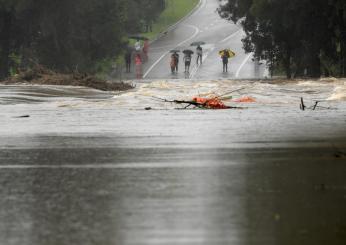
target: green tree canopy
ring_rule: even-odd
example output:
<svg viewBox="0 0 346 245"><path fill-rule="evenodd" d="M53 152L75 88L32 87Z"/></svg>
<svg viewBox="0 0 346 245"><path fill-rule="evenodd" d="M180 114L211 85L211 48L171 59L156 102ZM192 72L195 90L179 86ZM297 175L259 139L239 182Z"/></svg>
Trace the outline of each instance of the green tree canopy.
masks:
<svg viewBox="0 0 346 245"><path fill-rule="evenodd" d="M247 52L254 52L257 58L265 56L272 69L275 67L284 67L287 77L307 75L311 77L319 77L323 71L326 75L345 75L345 43L346 3L342 0L229 0L227 4L220 7L219 12L221 16L235 22L240 20L247 36L243 39L244 47Z"/></svg>
<svg viewBox="0 0 346 245"><path fill-rule="evenodd" d="M22 66L27 66L31 62L39 63L57 71L68 72L77 69L81 71L93 72L96 63L102 60L112 58L121 53L122 49L127 45L127 35L134 33L141 32L143 23L154 21L164 8L164 0L49 0L0 0L0 77L6 77L12 64L12 56L20 57Z"/></svg>

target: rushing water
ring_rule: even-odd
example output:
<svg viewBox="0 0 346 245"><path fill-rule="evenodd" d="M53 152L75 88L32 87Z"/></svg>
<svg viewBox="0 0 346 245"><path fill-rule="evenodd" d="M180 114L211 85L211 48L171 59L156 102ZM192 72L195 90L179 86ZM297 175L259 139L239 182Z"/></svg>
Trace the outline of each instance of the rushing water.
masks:
<svg viewBox="0 0 346 245"><path fill-rule="evenodd" d="M290 103L302 97L313 100L330 101L346 101L346 80L330 79L322 79L318 81L303 80L289 81L257 81L235 80L231 81L225 80L199 81L190 80L178 81L180 80L157 81L142 83L138 83L137 88L129 92L119 94L113 97L111 93L81 87L59 86L25 85L12 85L0 86L0 104L4 105L9 104L15 104L35 102L61 102L68 97L68 101L82 99L94 102L102 99L125 108L141 108L145 105L150 105L153 101L153 97L161 97L169 100L180 99L190 100L193 96L211 97L225 94L237 97L243 94L253 96L259 103ZM242 88L242 90L233 93L231 92ZM109 100L112 96L113 100ZM161 104L162 108L166 108Z"/></svg>
<svg viewBox="0 0 346 245"><path fill-rule="evenodd" d="M45 102L56 103L59 107L66 102L66 106L71 105L84 107L89 106L107 105L114 106L118 108L135 109L141 109L146 106L154 106L158 109L168 109L175 108L156 100L157 104L154 97L170 100L191 100L194 96L209 97L213 97L223 95L227 96L231 95L235 98L239 98L243 95L250 96L256 99L257 104L288 104L297 103L302 96L309 101L336 102L346 100L346 80L328 79L322 79L318 81L303 80L299 81L275 81L277 82L236 80L232 81L225 80L203 81L184 80L184 81L173 80L163 81L155 81L148 83L138 83L136 89L128 92L114 94L110 92L103 92L91 89L80 87L58 86L20 85L0 86L0 105L10 105ZM231 98L228 98L228 104L232 104Z"/></svg>
<svg viewBox="0 0 346 245"><path fill-rule="evenodd" d="M0 86L0 244L14 245L109 244L125 245L132 244L261 244L265 245L288 244L346 244L346 183L344 174L346 170L346 80L326 79L318 81L305 80L285 82L227 80L207 81L155 81L137 84L136 89L123 93L103 92L84 88L53 86ZM181 106L160 101L156 98L189 100L196 95L209 97L227 94L235 90L225 104L244 108L233 110L175 110ZM299 106L302 96L307 106L313 106L315 100L321 101L317 110L300 111ZM231 101L247 95L255 99L256 103L238 103Z"/></svg>
<svg viewBox="0 0 346 245"><path fill-rule="evenodd" d="M249 116L254 121L246 122L250 124L263 119L273 124L280 123L282 113L297 120L302 120L306 117L328 115L332 117L343 117L345 113L346 89L346 80L328 79L322 79L318 81L301 80L297 81L254 81L238 80L230 81L226 80L204 81L182 80L155 81L136 84L136 89L126 92L104 92L81 87L28 85L0 86L0 100L2 127L0 131L3 135L12 134L20 135L25 132L33 134L48 133L60 134L65 132L96 133L121 131L131 135L139 132L130 125L135 125L142 121L155 125L167 116L171 123L164 126L163 130L170 125L175 126L174 121L176 117L189 123L190 117L205 115L209 121L222 122L225 116L238 117ZM194 110L181 111L182 106L160 100L159 98L169 100L191 100L194 96L209 97L221 96L228 97L223 101L228 105L244 108L243 110L209 111ZM320 101L316 111L303 114L299 109L300 98L304 98L305 106L312 107L316 101ZM253 98L256 103L238 103L234 101L245 96ZM125 121L128 126L111 127ZM23 121L16 117L27 117L26 124L22 125ZM151 108L153 112L146 112L144 108ZM178 128L176 133L182 132L184 128ZM147 131L154 133L157 128ZM242 127L245 122L241 122L238 127ZM333 122L330 122L330 128L334 127Z"/></svg>
<svg viewBox="0 0 346 245"><path fill-rule="evenodd" d="M309 101L342 101L346 100L346 80L332 80L310 81L309 80L289 82L280 82L272 83L257 81L246 81L242 80L230 81L225 80L213 81L182 81L178 82L174 81L158 81L147 84L140 85L135 91L119 95L114 97L114 104L121 107L132 108L141 108L145 105L152 105L159 109L167 109L172 107L165 105L159 100L157 104L153 102L153 97L163 98L169 100L191 100L194 96L209 97L216 97L222 95L228 96L232 94L234 98L240 98L243 96L250 96L256 99L256 104L264 105L265 104L296 104L302 96ZM232 99L230 98L227 103L232 106Z"/></svg>

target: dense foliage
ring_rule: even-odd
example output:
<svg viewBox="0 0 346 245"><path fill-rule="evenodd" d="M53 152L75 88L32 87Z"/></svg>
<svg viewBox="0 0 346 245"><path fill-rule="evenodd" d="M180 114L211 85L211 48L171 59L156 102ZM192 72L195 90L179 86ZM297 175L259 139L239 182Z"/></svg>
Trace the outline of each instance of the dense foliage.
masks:
<svg viewBox="0 0 346 245"><path fill-rule="evenodd" d="M68 72L75 70L93 72L96 63L105 59L112 58L120 53L127 41L126 37L130 34L141 32L144 25L152 23L165 8L165 0L48 0L0 0L0 78L7 77L11 70L20 66L25 67L33 63L39 63L57 71Z"/></svg>
<svg viewBox="0 0 346 245"><path fill-rule="evenodd" d="M271 69L283 68L288 78L305 76L314 77L319 77L323 74L327 76L345 76L346 58L346 0L228 0L227 4L220 7L219 12L222 17L242 24L246 33L243 43L247 52L254 52L256 58L265 58Z"/></svg>

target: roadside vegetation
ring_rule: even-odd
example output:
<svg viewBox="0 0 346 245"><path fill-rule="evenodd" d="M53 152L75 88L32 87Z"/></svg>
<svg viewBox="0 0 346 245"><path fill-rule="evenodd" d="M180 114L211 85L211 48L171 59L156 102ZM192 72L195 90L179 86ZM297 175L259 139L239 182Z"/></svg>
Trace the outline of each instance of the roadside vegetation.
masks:
<svg viewBox="0 0 346 245"><path fill-rule="evenodd" d="M41 0L0 0L0 80L33 66L42 65L48 69L63 73L71 73L75 72L96 74L110 60L119 56L127 45L129 35L142 32L144 26L156 22L166 5L166 0L72 0L53 0L49 1Z"/></svg>
<svg viewBox="0 0 346 245"><path fill-rule="evenodd" d="M167 28L177 22L193 10L193 9L199 2L199 0L166 0L166 7L165 9L156 20L153 24L151 32L147 32L143 33L143 35L151 40L161 33L167 30Z"/></svg>
<svg viewBox="0 0 346 245"><path fill-rule="evenodd" d="M246 33L246 37L243 40L244 47L247 52L254 52L256 58L263 59L267 61L272 73L279 73L283 70L287 78L298 77L319 77L322 75L327 76L342 77L346 77L346 0L279 0L275 1L269 0L228 0L228 2L219 8L219 12L222 17L236 22L240 21Z"/></svg>

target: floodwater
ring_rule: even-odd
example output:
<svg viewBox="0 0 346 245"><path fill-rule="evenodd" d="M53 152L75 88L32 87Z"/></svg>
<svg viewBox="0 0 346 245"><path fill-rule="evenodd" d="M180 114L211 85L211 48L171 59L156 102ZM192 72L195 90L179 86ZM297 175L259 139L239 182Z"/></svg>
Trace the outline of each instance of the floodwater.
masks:
<svg viewBox="0 0 346 245"><path fill-rule="evenodd" d="M239 245L346 244L346 80L326 79L318 81L270 82L263 81L225 80L205 81L191 80L155 81L137 84L136 90L124 93L101 92L83 88L48 86L0 86L0 244L12 245L111 244L121 245L136 244L230 244ZM188 100L197 95L204 96L224 95L237 89L225 103L243 108L228 110L178 110L181 106L160 101L156 98ZM299 106L302 96L307 106L313 106L315 100L321 101L316 110L300 111ZM231 101L247 95L255 99L256 103L238 103Z"/></svg>

